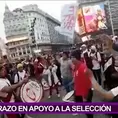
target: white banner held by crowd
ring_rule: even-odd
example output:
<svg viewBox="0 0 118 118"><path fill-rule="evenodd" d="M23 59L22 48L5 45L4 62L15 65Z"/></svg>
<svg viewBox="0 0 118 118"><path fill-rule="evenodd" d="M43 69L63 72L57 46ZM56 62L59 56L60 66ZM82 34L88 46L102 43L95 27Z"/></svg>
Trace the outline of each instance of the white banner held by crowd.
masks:
<svg viewBox="0 0 118 118"><path fill-rule="evenodd" d="M61 13L61 34L65 35L71 38L73 38L75 28L76 16L77 7L76 4L67 4L69 5L65 5L62 10Z"/></svg>

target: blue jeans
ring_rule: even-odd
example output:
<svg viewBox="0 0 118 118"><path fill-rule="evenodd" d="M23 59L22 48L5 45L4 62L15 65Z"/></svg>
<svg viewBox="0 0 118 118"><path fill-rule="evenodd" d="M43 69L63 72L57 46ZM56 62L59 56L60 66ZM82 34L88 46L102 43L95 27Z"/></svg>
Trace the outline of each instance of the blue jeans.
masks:
<svg viewBox="0 0 118 118"><path fill-rule="evenodd" d="M72 81L72 78L66 77L62 79L63 85L67 93L73 90L73 85L69 83L73 82Z"/></svg>

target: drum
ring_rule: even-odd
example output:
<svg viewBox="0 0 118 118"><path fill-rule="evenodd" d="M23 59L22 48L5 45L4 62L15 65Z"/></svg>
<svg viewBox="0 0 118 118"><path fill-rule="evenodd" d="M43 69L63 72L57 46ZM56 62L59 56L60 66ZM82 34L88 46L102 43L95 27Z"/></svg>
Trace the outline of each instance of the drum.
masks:
<svg viewBox="0 0 118 118"><path fill-rule="evenodd" d="M40 102L42 98L43 94L43 89L41 85L35 81L29 81L29 82L25 84L21 87L20 94L22 102Z"/></svg>
<svg viewBox="0 0 118 118"><path fill-rule="evenodd" d="M49 90L50 86L49 88L48 82L44 79L42 79L41 82L44 90Z"/></svg>
<svg viewBox="0 0 118 118"><path fill-rule="evenodd" d="M73 97L74 93L74 89L73 91L71 91L64 96L62 100L62 101L67 102L74 102Z"/></svg>

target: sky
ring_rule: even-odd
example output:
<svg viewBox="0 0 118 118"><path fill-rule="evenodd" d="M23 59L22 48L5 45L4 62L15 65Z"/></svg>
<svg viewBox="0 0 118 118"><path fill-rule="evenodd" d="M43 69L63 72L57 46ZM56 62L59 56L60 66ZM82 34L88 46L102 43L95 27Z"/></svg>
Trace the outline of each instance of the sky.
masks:
<svg viewBox="0 0 118 118"><path fill-rule="evenodd" d="M12 1L8 0L10 1L0 1L0 37L4 39L5 39L4 26L3 21L5 8L5 4L7 4L10 10L14 10L16 8L21 8L26 5L31 4L37 4L39 8L40 9L44 11L45 12L46 12L52 16L60 21L61 17L61 11L62 7L66 4L76 3L76 0L51 0L45 1L47 0L33 1L18 1L16 0Z"/></svg>

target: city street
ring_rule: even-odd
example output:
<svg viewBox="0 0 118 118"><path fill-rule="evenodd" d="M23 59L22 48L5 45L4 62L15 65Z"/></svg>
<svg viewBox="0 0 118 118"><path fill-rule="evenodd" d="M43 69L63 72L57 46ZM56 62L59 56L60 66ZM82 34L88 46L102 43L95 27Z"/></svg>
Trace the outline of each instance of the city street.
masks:
<svg viewBox="0 0 118 118"><path fill-rule="evenodd" d="M34 1L10 1L4 0L0 2L0 28L1 26L0 35L0 98L2 103L21 102L20 106L16 105L16 110L11 110L4 109L3 111L1 106L0 113L1 113L0 118L71 118L86 118L90 115L82 114L59 114L59 112L63 113L69 111L77 111L93 113L103 113L118 114L118 108L113 108L111 104L107 106L103 103L102 106L98 105L94 106L93 102L106 102L110 103L110 101L105 101L105 99L116 100L118 96L118 48L118 0L78 0ZM66 100L66 90L68 92L74 88L75 100L76 102L83 101L85 96L86 101L91 101L91 96L93 93L92 103L79 105L75 103L77 105L64 106L63 104ZM94 118L111 118L110 115L104 114L93 114ZM33 103L36 105L30 111L31 104L22 109L24 103ZM51 111L58 113L58 114L26 114L25 110L29 113L48 113ZM46 106L41 105L37 106L37 103L46 103ZM74 101L73 95L69 101ZM52 102L56 102L56 106L53 106ZM109 91L103 92L106 87ZM47 104L48 103L52 104L49 107ZM9 105L4 105L4 107L9 107ZM94 77L98 84L93 80ZM19 113L24 110L23 114ZM62 105L57 104L58 101ZM90 68L91 72L88 72Z"/></svg>
<svg viewBox="0 0 118 118"><path fill-rule="evenodd" d="M48 114L50 115L45 114L42 114L38 115L30 115L31 117L36 118L86 118L86 115L76 115L76 116L68 114L70 115L66 114L68 115L63 114L65 115L62 115L58 114L60 115L56 114L50 114L52 115ZM48 93L46 92L45 98L41 101L45 102L43 101L48 102L61 102L62 101L61 98L58 98L55 93L54 91L52 98L49 99L48 97ZM98 102L102 101L101 100L99 97L99 95L98 95L95 93L94 92L93 102L97 101ZM108 116L106 115L100 115L96 114L98 115L94 115L94 118L108 118ZM64 94L64 92L62 92L63 90L62 88L61 95L62 97Z"/></svg>

